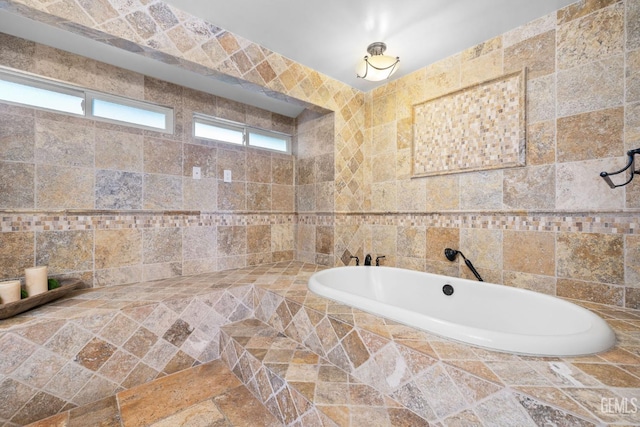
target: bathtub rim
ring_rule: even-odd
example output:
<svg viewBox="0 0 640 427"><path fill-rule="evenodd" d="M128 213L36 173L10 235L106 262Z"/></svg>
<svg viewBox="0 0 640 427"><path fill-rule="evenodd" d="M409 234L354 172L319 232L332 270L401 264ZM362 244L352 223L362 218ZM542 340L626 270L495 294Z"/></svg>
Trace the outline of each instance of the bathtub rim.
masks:
<svg viewBox="0 0 640 427"><path fill-rule="evenodd" d="M573 357L594 355L608 350L616 345L615 333L605 320L589 309L562 298L544 293L487 282L478 282L467 279L405 269L397 267L342 266L330 268L315 273L308 279L307 288L316 295L353 308L369 313L442 338L488 350L533 357ZM429 316L432 328L416 326L418 320L423 320L424 315L415 312L326 286L319 282L318 278L341 269L371 269L369 268L398 270L442 278L453 281L483 286L496 287L504 291L533 295L537 298L551 301L555 304L565 305L587 316L591 321L591 326L580 332L559 335L517 334L463 325ZM381 310L387 311L388 307L393 307L395 313L381 315ZM340 298L346 295L358 304L353 304ZM571 339L572 348L568 348L567 339ZM599 338L597 342L593 339L593 335ZM558 348L564 349L558 352Z"/></svg>

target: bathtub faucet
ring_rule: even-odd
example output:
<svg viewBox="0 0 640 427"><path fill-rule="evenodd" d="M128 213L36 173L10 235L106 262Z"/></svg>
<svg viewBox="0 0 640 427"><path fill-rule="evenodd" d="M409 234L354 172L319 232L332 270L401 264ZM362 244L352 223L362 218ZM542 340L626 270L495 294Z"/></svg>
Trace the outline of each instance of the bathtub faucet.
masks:
<svg viewBox="0 0 640 427"><path fill-rule="evenodd" d="M351 256L350 259L355 259L356 261L356 266L359 266L359 258L356 256Z"/></svg>
<svg viewBox="0 0 640 427"><path fill-rule="evenodd" d="M367 254L365 258L364 265L367 266L371 266L371 264L372 258L370 254Z"/></svg>
<svg viewBox="0 0 640 427"><path fill-rule="evenodd" d="M466 258L460 251L449 248L445 248L444 253L446 257L449 261L455 261L457 255L459 254L464 259L465 263L474 275L479 281L483 281L483 280L471 262L471 261Z"/></svg>
<svg viewBox="0 0 640 427"><path fill-rule="evenodd" d="M383 256L377 256L375 262L376 266L379 266L380 265L380 261L381 259L385 259L387 257Z"/></svg>

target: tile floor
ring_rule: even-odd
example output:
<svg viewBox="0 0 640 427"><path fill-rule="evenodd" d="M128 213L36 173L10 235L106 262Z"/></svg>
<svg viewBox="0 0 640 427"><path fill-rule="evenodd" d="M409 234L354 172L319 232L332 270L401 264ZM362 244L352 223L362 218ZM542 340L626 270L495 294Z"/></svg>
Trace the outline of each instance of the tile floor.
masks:
<svg viewBox="0 0 640 427"><path fill-rule="evenodd" d="M175 427L179 426L200 427L238 427L277 426L281 425L220 360L211 362L188 369L118 393L111 397L61 413L29 425L31 427L86 427L91 426L114 427Z"/></svg>

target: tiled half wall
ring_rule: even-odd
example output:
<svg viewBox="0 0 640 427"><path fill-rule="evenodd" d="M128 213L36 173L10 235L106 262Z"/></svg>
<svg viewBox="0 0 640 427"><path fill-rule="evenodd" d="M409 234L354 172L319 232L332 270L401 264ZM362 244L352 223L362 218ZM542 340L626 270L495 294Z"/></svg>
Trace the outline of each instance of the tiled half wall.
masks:
<svg viewBox="0 0 640 427"><path fill-rule="evenodd" d="M451 263L443 255L444 248L449 247L460 250L471 260L486 281L533 290L544 293L615 306L640 309L640 221L637 213L526 212L480 211L425 214L419 213L386 213L319 215L298 214L297 236L298 246L307 251L298 253L299 257L334 258L335 265L355 265L350 256L358 256L361 262L368 252L374 256L385 255L382 265L393 266L475 279L462 261Z"/></svg>

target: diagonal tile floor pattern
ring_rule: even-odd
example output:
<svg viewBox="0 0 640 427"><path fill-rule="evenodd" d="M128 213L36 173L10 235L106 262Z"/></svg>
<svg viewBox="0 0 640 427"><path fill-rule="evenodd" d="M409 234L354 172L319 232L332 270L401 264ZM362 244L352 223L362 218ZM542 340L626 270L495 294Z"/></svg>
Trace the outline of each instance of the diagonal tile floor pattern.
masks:
<svg viewBox="0 0 640 427"><path fill-rule="evenodd" d="M31 427L87 427L91 426L112 427L174 427L178 426L201 427L233 427L276 426L281 425L222 362L218 360L179 372L130 389L88 405L70 410L29 425Z"/></svg>

